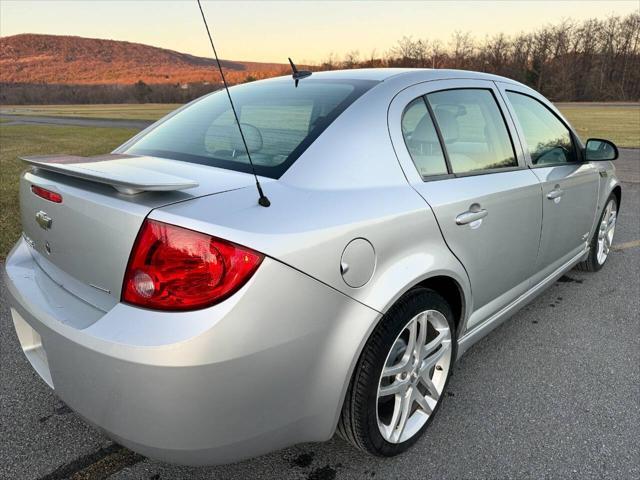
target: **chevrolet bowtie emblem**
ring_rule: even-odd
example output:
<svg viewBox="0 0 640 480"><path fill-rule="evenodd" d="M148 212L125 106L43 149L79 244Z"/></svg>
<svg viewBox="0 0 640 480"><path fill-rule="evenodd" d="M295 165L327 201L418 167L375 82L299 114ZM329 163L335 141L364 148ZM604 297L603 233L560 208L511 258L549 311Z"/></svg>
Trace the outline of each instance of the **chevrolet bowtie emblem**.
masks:
<svg viewBox="0 0 640 480"><path fill-rule="evenodd" d="M52 225L52 218L48 216L46 212L42 211L40 211L36 213L36 220L39 225L44 229L50 229Z"/></svg>

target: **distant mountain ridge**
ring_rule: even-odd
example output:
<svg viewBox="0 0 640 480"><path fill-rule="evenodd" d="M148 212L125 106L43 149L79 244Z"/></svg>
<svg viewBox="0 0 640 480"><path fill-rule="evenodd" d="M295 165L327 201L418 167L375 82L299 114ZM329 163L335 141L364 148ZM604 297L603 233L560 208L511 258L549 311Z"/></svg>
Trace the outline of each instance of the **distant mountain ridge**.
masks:
<svg viewBox="0 0 640 480"><path fill-rule="evenodd" d="M131 84L141 80L148 84L165 84L207 82L220 82L220 77L215 68L214 60L170 50L132 42L68 36L33 34L21 34L0 38L0 83L96 84ZM289 66L282 64L221 60L222 65L228 80L232 83L244 82L248 77L265 78L286 73Z"/></svg>

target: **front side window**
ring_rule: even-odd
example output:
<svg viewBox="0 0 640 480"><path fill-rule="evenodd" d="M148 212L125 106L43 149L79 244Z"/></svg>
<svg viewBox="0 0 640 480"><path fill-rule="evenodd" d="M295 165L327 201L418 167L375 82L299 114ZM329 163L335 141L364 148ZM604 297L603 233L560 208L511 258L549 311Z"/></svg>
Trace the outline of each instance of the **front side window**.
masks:
<svg viewBox="0 0 640 480"><path fill-rule="evenodd" d="M514 110L521 127L530 152L531 160L534 165L539 165L565 163L577 161L576 150L573 143L570 131L550 110L537 100L529 96L507 90L507 96Z"/></svg>
<svg viewBox="0 0 640 480"><path fill-rule="evenodd" d="M406 108L403 115L401 126L404 139L409 152L416 167L423 178L429 176L447 174L447 168L445 158L434 126L423 98L419 97L411 102Z"/></svg>
<svg viewBox="0 0 640 480"><path fill-rule="evenodd" d="M443 138L453 173L469 173L498 168L517 167L517 161L507 126L494 97L490 90L480 89L458 89L435 92L427 95L427 99L432 109Z"/></svg>
<svg viewBox="0 0 640 480"><path fill-rule="evenodd" d="M250 83L233 87L231 93L253 163L258 174L278 179L286 170L323 131L354 101L378 82L372 81L350 80L327 80L308 78L296 87L293 81L274 81ZM247 153L231 110L226 92L220 91L203 98L171 117L129 146L125 153L135 155L147 155L196 163L245 172L251 172Z"/></svg>

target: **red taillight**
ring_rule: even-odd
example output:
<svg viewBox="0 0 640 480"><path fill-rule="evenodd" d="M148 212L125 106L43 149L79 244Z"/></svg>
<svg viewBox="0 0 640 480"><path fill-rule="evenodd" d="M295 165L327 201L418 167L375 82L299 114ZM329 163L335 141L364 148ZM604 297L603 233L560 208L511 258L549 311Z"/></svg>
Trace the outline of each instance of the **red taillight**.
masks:
<svg viewBox="0 0 640 480"><path fill-rule="evenodd" d="M57 193L35 185L31 185L31 189L34 194L49 201L56 203L62 203L62 196Z"/></svg>
<svg viewBox="0 0 640 480"><path fill-rule="evenodd" d="M192 310L207 307L224 300L240 288L253 274L263 259L262 255L251 250L211 236L180 227L152 220L146 220L143 225L134 245L124 278L122 300L141 307L163 310Z"/></svg>

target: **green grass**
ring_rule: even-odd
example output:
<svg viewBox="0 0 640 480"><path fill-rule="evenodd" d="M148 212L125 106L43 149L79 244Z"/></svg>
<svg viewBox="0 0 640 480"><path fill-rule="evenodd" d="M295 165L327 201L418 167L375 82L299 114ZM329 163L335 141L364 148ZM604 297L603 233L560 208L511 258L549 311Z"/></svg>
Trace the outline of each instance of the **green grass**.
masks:
<svg viewBox="0 0 640 480"><path fill-rule="evenodd" d="M4 260L20 234L21 229L20 224L18 194L19 174L26 168L26 164L17 159L18 156L30 154L63 153L83 155L105 154L138 132L134 129L112 128L93 128L89 127L0 125L0 260Z"/></svg>
<svg viewBox="0 0 640 480"><path fill-rule="evenodd" d="M640 104L635 104L634 106L628 105L602 106L601 104L586 104L582 105L566 103L556 105L567 118L578 132L584 142L589 138L603 138L613 141L618 147L640 148Z"/></svg>
<svg viewBox="0 0 640 480"><path fill-rule="evenodd" d="M98 104L94 105L47 105L17 106L4 106L0 107L0 113L5 114L42 116L54 116L111 119L144 120L156 120L179 107L179 104Z"/></svg>

